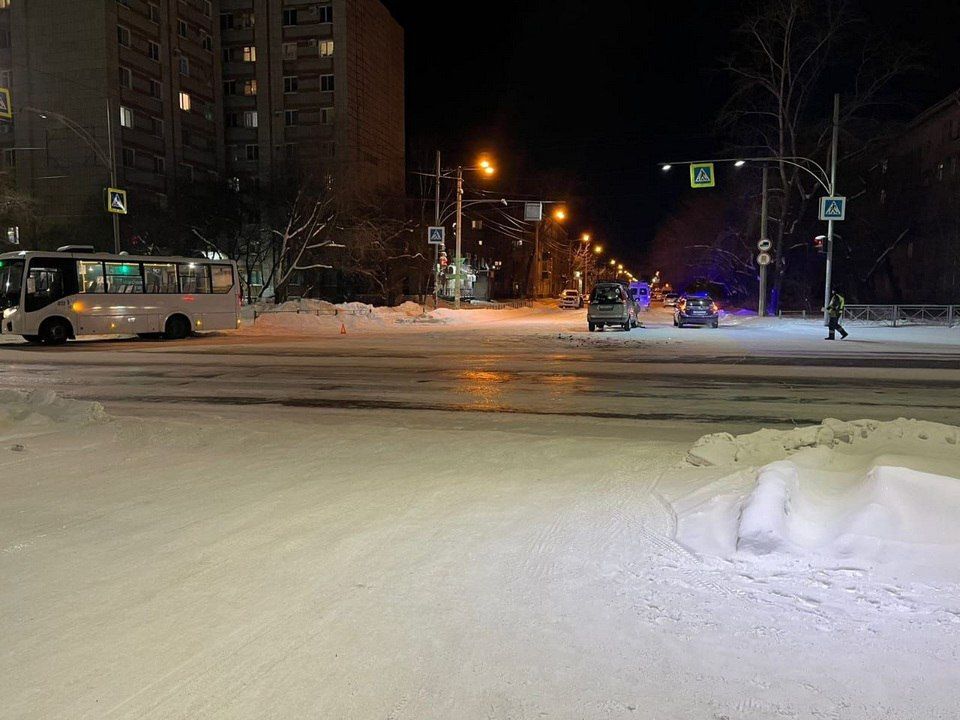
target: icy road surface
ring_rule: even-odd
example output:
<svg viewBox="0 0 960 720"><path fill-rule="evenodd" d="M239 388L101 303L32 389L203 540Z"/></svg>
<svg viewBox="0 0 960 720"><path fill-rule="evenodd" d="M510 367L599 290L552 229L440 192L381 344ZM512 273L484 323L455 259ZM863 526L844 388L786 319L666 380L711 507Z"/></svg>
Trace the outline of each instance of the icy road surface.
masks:
<svg viewBox="0 0 960 720"><path fill-rule="evenodd" d="M252 328L240 336L199 338L184 342L94 341L50 349L0 344L0 718L356 718L360 719L555 718L912 720L955 717L960 646L960 572L871 565L863 560L732 553L724 538L737 530L736 503L754 504L765 464L794 461L819 484L789 491L820 510L802 515L807 524L859 505L829 505L831 478L859 489L876 467L886 488L898 481L897 466L937 479L904 525L884 506L883 527L900 546L960 554L948 517L956 517L960 366L957 330L852 329L861 343L826 344L815 322L776 327L750 320L715 331L658 326L627 333L586 334L580 313L534 312L426 326L309 328L309 338ZM901 415L948 425L886 424L873 436L821 446L824 434L790 430L825 418L893 420ZM704 433L753 431L778 427L779 433L694 443ZM894 532L922 527L922 544ZM869 503L898 497L897 492L870 492ZM105 411L75 399L103 401Z"/></svg>

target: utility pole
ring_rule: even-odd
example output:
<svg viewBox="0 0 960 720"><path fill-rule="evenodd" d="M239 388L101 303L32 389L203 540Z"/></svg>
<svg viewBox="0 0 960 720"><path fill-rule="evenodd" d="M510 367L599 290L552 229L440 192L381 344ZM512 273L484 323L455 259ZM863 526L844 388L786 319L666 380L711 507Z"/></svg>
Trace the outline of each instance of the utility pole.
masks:
<svg viewBox="0 0 960 720"><path fill-rule="evenodd" d="M437 150L436 155L435 178L435 214L434 225L439 227L440 223L441 208L440 206L441 196L440 188L441 174L441 151ZM440 249L440 245L434 245L434 268L433 273L434 285L435 309L438 305L438 300L440 280L439 257Z"/></svg>
<svg viewBox="0 0 960 720"><path fill-rule="evenodd" d="M760 237L761 242L767 240L768 222L768 167L765 163L762 170L762 197L761 204ZM767 287L767 265L760 265L759 293L758 306L758 317L766 317Z"/></svg>
<svg viewBox="0 0 960 720"><path fill-rule="evenodd" d="M107 122L108 146L110 181L110 187L117 188L116 158L115 156L114 137L112 126L112 114L110 102L108 98L106 102ZM116 213L111 213L112 217L114 242L114 253L120 254L120 244L119 215Z"/></svg>
<svg viewBox="0 0 960 720"><path fill-rule="evenodd" d="M463 183L463 170L462 166L458 166L457 171L457 181L456 222L455 282L455 292L454 296L455 306L458 311L461 307L462 260L461 256L462 248L462 217Z"/></svg>
<svg viewBox="0 0 960 720"><path fill-rule="evenodd" d="M541 268L540 261L541 257L540 244L540 228L541 220L537 220L535 224L534 247L533 276L532 296L535 300L538 297L541 277Z"/></svg>
<svg viewBox="0 0 960 720"><path fill-rule="evenodd" d="M824 325L829 324L829 316L828 307L832 292L832 272L834 245L834 220L830 219L828 223L827 242L827 252L825 278L824 303ZM838 158L838 144L840 109L840 103L839 94L834 94L834 103L833 130L831 149L831 170L829 194L833 198L836 194L836 178Z"/></svg>

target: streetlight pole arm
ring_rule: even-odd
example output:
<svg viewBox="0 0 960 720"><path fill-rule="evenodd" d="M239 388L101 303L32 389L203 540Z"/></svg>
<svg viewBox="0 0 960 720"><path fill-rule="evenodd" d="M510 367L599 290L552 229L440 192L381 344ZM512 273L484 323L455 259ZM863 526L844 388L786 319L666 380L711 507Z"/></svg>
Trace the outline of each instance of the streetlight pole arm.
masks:
<svg viewBox="0 0 960 720"><path fill-rule="evenodd" d="M704 162L720 163L729 162L783 162L804 171L814 178L829 196L833 194L832 183L826 169L816 161L810 158L802 156L788 156L784 157L770 156L759 157L716 158L712 159L692 161L686 160L660 163L661 167L672 165L689 165ZM816 172L808 166L815 168Z"/></svg>
<svg viewBox="0 0 960 720"><path fill-rule="evenodd" d="M90 132L74 121L62 114L32 107L24 107L23 111L38 115L42 117L48 117L55 120L79 137L92 149L97 158L108 170L112 170L112 164L108 156Z"/></svg>

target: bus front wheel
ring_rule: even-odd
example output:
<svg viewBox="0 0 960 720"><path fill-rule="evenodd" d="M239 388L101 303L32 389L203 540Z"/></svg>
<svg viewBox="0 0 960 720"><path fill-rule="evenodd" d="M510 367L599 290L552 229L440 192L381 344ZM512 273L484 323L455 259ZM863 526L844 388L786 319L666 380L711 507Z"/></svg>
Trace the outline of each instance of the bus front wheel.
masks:
<svg viewBox="0 0 960 720"><path fill-rule="evenodd" d="M61 318L50 318L42 323L39 329L39 338L42 343L48 345L62 345L72 336L72 329L69 323L65 320Z"/></svg>
<svg viewBox="0 0 960 720"><path fill-rule="evenodd" d="M190 322L184 317L180 315L176 315L169 318L165 325L164 338L171 340L178 340L186 338L190 333L191 329Z"/></svg>

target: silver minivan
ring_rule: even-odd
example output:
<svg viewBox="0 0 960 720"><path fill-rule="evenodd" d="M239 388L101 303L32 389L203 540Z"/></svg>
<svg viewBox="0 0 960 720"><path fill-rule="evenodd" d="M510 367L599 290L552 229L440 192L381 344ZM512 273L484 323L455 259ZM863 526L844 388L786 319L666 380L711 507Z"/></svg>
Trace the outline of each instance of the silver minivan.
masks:
<svg viewBox="0 0 960 720"><path fill-rule="evenodd" d="M636 306L623 284L612 282L596 284L591 293L588 306L588 327L591 332L595 330L602 330L607 326L618 326L627 331L638 326Z"/></svg>

